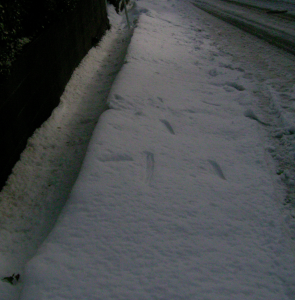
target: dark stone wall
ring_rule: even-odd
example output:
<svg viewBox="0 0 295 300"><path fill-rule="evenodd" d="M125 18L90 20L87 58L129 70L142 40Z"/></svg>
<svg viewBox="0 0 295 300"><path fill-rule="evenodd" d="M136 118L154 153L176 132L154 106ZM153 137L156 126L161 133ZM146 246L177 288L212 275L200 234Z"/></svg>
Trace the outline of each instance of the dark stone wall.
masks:
<svg viewBox="0 0 295 300"><path fill-rule="evenodd" d="M0 126L1 130L0 139L0 190L2 188L25 147L28 139L39 126L50 116L52 111L59 103L62 93L74 70L93 45L93 43L98 41L109 27L109 23L104 0L83 0L78 5L76 9L66 14L63 19L54 24L26 48L14 64L11 75L5 82L0 85Z"/></svg>

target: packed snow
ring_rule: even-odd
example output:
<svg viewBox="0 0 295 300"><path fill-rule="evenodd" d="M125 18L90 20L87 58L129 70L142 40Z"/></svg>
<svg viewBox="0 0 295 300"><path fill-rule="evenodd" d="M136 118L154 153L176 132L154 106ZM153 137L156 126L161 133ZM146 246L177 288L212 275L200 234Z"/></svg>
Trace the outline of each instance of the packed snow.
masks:
<svg viewBox="0 0 295 300"><path fill-rule="evenodd" d="M273 0L224 0L226 1L239 4L240 5L247 5L258 8L263 9L267 9L271 11L278 10L283 11L287 10L287 12L291 14L295 14L295 4L294 0L279 0L281 1Z"/></svg>
<svg viewBox="0 0 295 300"><path fill-rule="evenodd" d="M91 50L75 73L62 98L61 104L46 123L34 135L1 195L3 205L6 195L16 195L20 185L27 197L6 201L9 210L1 232L1 263L4 267L3 277L17 272L22 276L16 285L0 282L0 298L28 300L65 299L217 299L286 300L295 299L294 228L294 167L295 144L294 115L295 83L294 58L200 11L189 0L140 0L129 4L129 13L132 29L128 30L124 15L116 16L113 7L108 7L113 29L105 37L99 46ZM74 131L77 127L68 125L79 117L82 111L94 128L82 166L75 164L75 152L64 146L59 162L67 159L61 170L70 169L69 173L60 172L60 177L46 175L46 170L52 166L53 158L44 164L53 147L43 147L43 138L53 141L65 116L71 120L63 126ZM85 151L91 130L87 134L80 128L73 140L69 134L57 142L66 144L83 141ZM109 109L102 113L96 126L95 121L100 113L94 106L107 98ZM30 164L23 163L37 160L40 175L25 172ZM119 47L114 65L108 58L110 47ZM99 80L118 73L114 82ZM38 190L44 193L41 200L34 197ZM49 183L54 177L58 181L50 184L55 192L50 193ZM54 224L53 229L42 244L41 243ZM23 264L31 257L23 272ZM63 209L54 225L55 220L65 202ZM85 155L81 151L80 162ZM112 85L109 95L107 86ZM124 50L129 45L126 57ZM36 178L31 181L25 177ZM22 242L25 246L22 254Z"/></svg>
<svg viewBox="0 0 295 300"><path fill-rule="evenodd" d="M198 0L191 2L196 6L208 12L221 19L226 21L271 43L283 48L291 53L295 56L295 3L280 1L255 1L255 3L251 1L221 0L208 0L206 1Z"/></svg>

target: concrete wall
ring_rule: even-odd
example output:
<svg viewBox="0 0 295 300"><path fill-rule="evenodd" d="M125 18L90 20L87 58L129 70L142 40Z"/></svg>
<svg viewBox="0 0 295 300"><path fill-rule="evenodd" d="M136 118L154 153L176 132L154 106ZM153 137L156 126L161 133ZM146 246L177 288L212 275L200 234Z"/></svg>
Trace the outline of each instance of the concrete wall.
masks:
<svg viewBox="0 0 295 300"><path fill-rule="evenodd" d="M74 11L67 13L64 18L53 25L26 48L24 52L14 64L11 76L0 87L0 124L1 128L0 141L0 189L3 187L14 165L19 159L21 153L26 146L27 140L40 125L50 116L52 111L58 104L65 87L73 71L92 46L94 42L98 41L109 27L105 4L105 0L83 0Z"/></svg>

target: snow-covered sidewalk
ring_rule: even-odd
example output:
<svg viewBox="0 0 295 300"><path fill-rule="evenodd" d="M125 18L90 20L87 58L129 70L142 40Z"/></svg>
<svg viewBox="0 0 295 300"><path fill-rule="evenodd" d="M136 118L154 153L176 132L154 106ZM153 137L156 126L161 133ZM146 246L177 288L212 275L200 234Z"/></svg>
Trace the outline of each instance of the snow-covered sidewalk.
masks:
<svg viewBox="0 0 295 300"><path fill-rule="evenodd" d="M102 299L131 299L240 300L286 300L294 299L294 253L284 229L276 199L275 189L265 161L265 154L258 128L261 124L251 114L251 97L248 91L252 83L244 69L232 64L229 57L215 47L189 1L169 0L140 0L129 13L139 16L124 65L117 77L109 97L110 110L104 112L94 131L81 171L67 203L54 228L35 256L27 265L23 280L21 300Z"/></svg>

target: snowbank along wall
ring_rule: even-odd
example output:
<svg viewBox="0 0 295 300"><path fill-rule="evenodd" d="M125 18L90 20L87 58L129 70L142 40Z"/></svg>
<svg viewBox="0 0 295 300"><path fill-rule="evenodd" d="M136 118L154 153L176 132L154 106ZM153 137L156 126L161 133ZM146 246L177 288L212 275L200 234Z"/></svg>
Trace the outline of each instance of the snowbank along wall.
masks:
<svg viewBox="0 0 295 300"><path fill-rule="evenodd" d="M0 87L0 123L1 129L0 146L0 190L3 187L14 165L18 160L26 145L27 140L40 125L47 119L58 104L65 87L73 71L92 46L98 41L109 27L109 21L107 17L105 0L82 0L74 10L64 15L63 19L55 23L32 43L31 43L13 65L11 75Z"/></svg>

